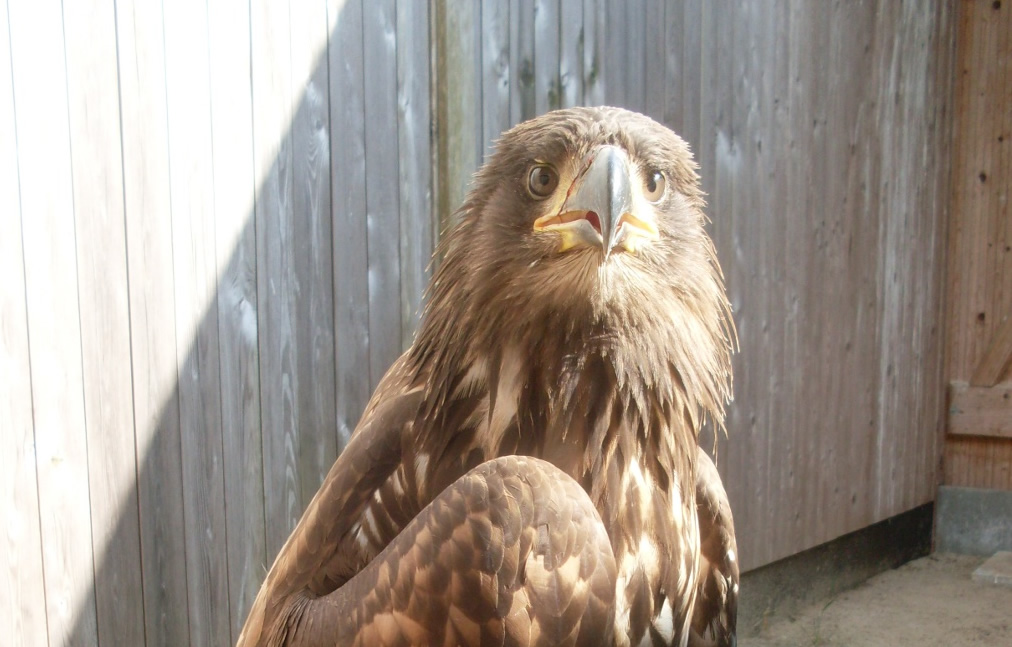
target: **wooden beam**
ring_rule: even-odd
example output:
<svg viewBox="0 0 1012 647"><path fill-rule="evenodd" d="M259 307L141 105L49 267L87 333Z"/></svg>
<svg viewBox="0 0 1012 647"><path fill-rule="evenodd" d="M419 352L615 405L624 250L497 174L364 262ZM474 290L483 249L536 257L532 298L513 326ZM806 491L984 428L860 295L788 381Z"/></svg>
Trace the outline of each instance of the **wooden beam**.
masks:
<svg viewBox="0 0 1012 647"><path fill-rule="evenodd" d="M996 332L982 358L975 367L970 383L974 387L989 387L995 385L1004 374L1012 363L1012 316L1008 316Z"/></svg>
<svg viewBox="0 0 1012 647"><path fill-rule="evenodd" d="M949 389L949 403L947 427L949 434L1012 438L1012 383L1004 383L990 387L975 387L962 382L951 382Z"/></svg>

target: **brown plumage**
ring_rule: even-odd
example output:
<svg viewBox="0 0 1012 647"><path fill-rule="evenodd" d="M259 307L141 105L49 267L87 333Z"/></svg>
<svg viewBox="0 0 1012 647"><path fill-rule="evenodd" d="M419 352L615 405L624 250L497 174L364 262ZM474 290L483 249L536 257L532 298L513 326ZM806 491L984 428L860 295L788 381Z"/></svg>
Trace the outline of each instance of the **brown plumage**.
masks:
<svg viewBox="0 0 1012 647"><path fill-rule="evenodd" d="M267 576L239 640L239 645L676 644L733 644L737 583L733 525L719 476L697 445L698 430L707 416L720 426L729 392L733 328L713 245L704 230L703 201L688 146L673 133L645 116L614 108L556 110L504 133L491 160L476 174L472 190L442 244L443 260L430 285L429 300L415 342L383 378L354 433Z"/></svg>

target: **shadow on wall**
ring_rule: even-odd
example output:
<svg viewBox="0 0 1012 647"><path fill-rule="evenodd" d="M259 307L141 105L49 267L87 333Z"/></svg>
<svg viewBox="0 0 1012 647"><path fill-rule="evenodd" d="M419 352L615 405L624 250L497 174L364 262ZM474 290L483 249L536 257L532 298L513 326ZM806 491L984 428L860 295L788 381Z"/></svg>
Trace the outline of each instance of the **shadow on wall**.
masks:
<svg viewBox="0 0 1012 647"><path fill-rule="evenodd" d="M413 333L433 242L430 208L428 9L423 3L381 3L364 15L361 2L332 2L310 11L297 3L253 8L252 15L230 15L234 52L219 48L215 8L188 21L185 10L164 8L163 24L117 15L131 338L106 342L130 345L136 449L136 478L121 495L113 529L95 529L95 585L77 605L69 640L77 644L192 645L233 645L267 569L350 433L376 382ZM164 39L165 61L144 60L128 47L147 38ZM143 95L157 95L164 73L163 115L145 113ZM160 190L164 220L153 216L151 184ZM172 56L197 63L197 69L179 69ZM140 168L141 186L130 183L134 168ZM129 131L150 131L135 142ZM168 163L150 165L161 153Z"/></svg>

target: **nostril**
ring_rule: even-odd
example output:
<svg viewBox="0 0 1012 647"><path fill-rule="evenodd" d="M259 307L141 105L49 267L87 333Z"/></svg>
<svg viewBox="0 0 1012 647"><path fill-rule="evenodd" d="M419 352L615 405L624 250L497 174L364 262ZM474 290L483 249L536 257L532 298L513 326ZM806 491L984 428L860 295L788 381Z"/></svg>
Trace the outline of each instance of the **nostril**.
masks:
<svg viewBox="0 0 1012 647"><path fill-rule="evenodd" d="M603 234L601 227L600 221L599 217L597 213L593 211L587 211L584 217L599 234Z"/></svg>

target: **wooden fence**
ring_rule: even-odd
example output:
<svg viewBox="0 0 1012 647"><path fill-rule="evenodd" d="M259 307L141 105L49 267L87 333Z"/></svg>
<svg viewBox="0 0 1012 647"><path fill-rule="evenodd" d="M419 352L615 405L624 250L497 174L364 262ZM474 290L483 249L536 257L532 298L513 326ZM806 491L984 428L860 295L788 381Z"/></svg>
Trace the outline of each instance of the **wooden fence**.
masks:
<svg viewBox="0 0 1012 647"><path fill-rule="evenodd" d="M941 330L954 20L950 4L570 0L493 2L382 0L244 1L0 0L0 496L4 534L0 552L0 643L11 645L221 645L233 642L266 569L353 427L376 381L412 337L435 238L497 132L556 105L612 103L647 112L682 133L696 151L739 331L734 403L718 460L732 496L746 568L768 563L933 499L944 405Z"/></svg>
<svg viewBox="0 0 1012 647"><path fill-rule="evenodd" d="M960 5L953 132L952 203L949 252L946 375L950 383L951 397L944 457L944 481L947 485L1012 490L1012 286L1012 206L1008 200L1012 185L1012 3L968 2Z"/></svg>

